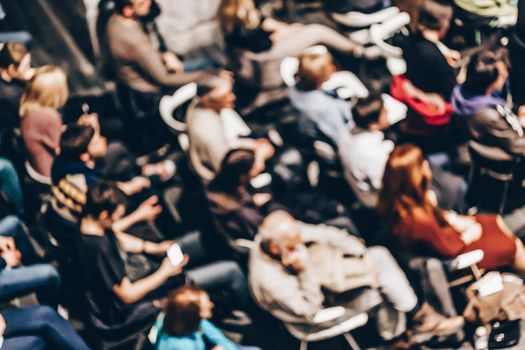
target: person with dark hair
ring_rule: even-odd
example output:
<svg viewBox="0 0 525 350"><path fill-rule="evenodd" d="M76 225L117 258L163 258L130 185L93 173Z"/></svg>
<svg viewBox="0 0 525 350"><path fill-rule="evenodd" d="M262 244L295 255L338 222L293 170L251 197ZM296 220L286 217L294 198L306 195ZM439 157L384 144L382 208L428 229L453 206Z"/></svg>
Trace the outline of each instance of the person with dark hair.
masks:
<svg viewBox="0 0 525 350"><path fill-rule="evenodd" d="M214 305L205 291L200 288L191 286L186 286L178 289L169 296L164 310L164 314L159 317L155 325L157 335L155 343L157 350L204 350L209 348L225 350L260 350L256 347L246 346L240 346L235 344L230 340L209 320L212 316L212 312Z"/></svg>
<svg viewBox="0 0 525 350"><path fill-rule="evenodd" d="M458 52L448 49L441 41L445 36L449 28L453 12L452 8L448 5L444 5L434 1L429 0L423 2L419 10L418 23L416 32L411 35L403 49L403 56L407 65L406 78L417 88L421 90L425 93L433 93L437 94L446 101L450 100L452 90L456 84L456 78L454 69L460 57Z"/></svg>
<svg viewBox="0 0 525 350"><path fill-rule="evenodd" d="M141 301L154 300L167 296L174 288L182 286L186 281L212 291L218 291L231 297L239 308L248 304L249 296L245 277L237 264L231 261L219 261L207 264L196 265L203 254L195 237L182 237L176 241L169 241L154 243L127 234L113 224L124 215L123 193L113 184L105 181L98 181L90 187L80 224L80 237L77 250L82 272L87 281L87 286L100 313L99 317L109 324L133 322L136 317L142 317L131 310ZM139 271L131 272L128 268L127 261L132 254L140 254L163 259L159 266L149 259L150 264ZM176 262L167 257L168 249L176 244L182 253L181 259ZM151 304L148 312L154 312ZM186 270L182 269L191 261Z"/></svg>
<svg viewBox="0 0 525 350"><path fill-rule="evenodd" d="M220 82L216 75L203 71L185 73L183 63L170 51L161 52L155 48L144 28L144 20L149 18L153 0L115 0L116 11L109 19L106 30L106 37L110 52L120 81L130 88L138 96L156 96L164 89L172 89L191 82L198 82L204 85L211 85L215 82Z"/></svg>
<svg viewBox="0 0 525 350"><path fill-rule="evenodd" d="M455 87L453 91L451 101L454 108L454 113L459 116L469 117L479 112L484 109L507 105L506 100L500 96L502 91L505 87L509 73L508 68L509 62L506 48L494 51L490 50L482 52L472 57L467 69L466 79L464 83Z"/></svg>
<svg viewBox="0 0 525 350"><path fill-rule="evenodd" d="M255 164L255 153L248 149L232 149L225 155L221 164L220 171L208 187L207 195L210 202L210 209L212 214L216 219L222 231L233 239L242 238L253 239L264 219L270 213L284 208L272 201L269 193L260 193L253 195L247 189L250 179L259 174L259 170Z"/></svg>
<svg viewBox="0 0 525 350"><path fill-rule="evenodd" d="M20 104L20 100L26 88L26 84L31 78L34 72L31 66L31 55L27 48L22 44L11 42L1 43L0 54L0 109L2 112L2 120L0 123L0 128L11 128L18 127L20 123L18 112Z"/></svg>

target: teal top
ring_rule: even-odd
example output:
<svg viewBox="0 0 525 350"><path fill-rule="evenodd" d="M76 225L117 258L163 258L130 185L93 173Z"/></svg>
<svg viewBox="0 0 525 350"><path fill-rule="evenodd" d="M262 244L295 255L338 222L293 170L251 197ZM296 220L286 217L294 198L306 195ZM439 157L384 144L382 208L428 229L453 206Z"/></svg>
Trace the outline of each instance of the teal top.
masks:
<svg viewBox="0 0 525 350"><path fill-rule="evenodd" d="M200 330L189 335L185 336L171 336L162 332L163 322L163 314L156 320L155 327L158 332L156 343L156 350L206 350L204 336L215 346L221 346L226 350L238 350L238 347L224 335L222 331L215 326L208 320L202 320L199 327Z"/></svg>

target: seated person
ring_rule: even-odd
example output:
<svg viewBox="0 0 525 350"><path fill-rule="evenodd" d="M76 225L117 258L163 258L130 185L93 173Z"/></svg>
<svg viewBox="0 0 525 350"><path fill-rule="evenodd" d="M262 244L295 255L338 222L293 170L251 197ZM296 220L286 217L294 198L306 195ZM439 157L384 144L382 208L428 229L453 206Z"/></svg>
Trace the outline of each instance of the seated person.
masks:
<svg viewBox="0 0 525 350"><path fill-rule="evenodd" d="M256 7L253 0L222 0L217 15L224 34L227 46L252 52L256 54L256 58L262 61L266 60L283 58L289 56L297 56L305 49L317 44L322 44L332 49L342 52L362 51L360 46L356 44L347 37L326 26L318 24L301 25L297 23L289 24L278 21L273 18L263 16Z"/></svg>
<svg viewBox="0 0 525 350"><path fill-rule="evenodd" d="M51 167L55 156L55 152L59 145L61 131L63 123L61 115L59 111L65 104L68 98L69 94L66 75L60 68L52 66L45 66L35 70L35 74L30 81L21 99L19 113L21 120L21 132L24 142L28 161L35 171L41 175L47 177L51 177Z"/></svg>
<svg viewBox="0 0 525 350"><path fill-rule="evenodd" d="M360 203L370 208L376 206L379 190L381 189L384 170L389 156L394 147L394 143L390 140L386 139L383 131L389 126L386 113L381 95L372 93L366 98L358 100L352 110L353 119L356 126L351 131L351 137L344 140L339 149L340 158L343 166L345 178L351 186ZM466 183L461 177L443 170L437 166L431 165L434 175L432 179L432 189L436 194L439 203L443 208L460 210L464 208L464 197L466 189Z"/></svg>
<svg viewBox="0 0 525 350"><path fill-rule="evenodd" d="M42 263L35 251L29 238L25 227L21 221L16 216L7 216L0 221L0 301L5 302L17 297L24 296L36 291L40 301L52 304L56 303L56 299L60 284L60 277L57 270L50 264Z"/></svg>
<svg viewBox="0 0 525 350"><path fill-rule="evenodd" d="M454 70L460 57L458 52L447 48L441 41L445 36L449 28L453 13L452 7L432 1L424 1L420 7L419 12L417 29L415 33L412 33L403 48L403 57L407 64L406 78L417 88L428 94L431 93L436 94L446 101L449 101L453 89L456 84L456 76Z"/></svg>
<svg viewBox="0 0 525 350"><path fill-rule="evenodd" d="M147 19L150 15L152 0L115 0L115 12L108 21L106 31L106 39L112 59L120 81L130 88L136 95L144 97L140 100L147 99L148 95L153 98L153 102L157 102L155 97L163 90L169 90L191 82L198 82L205 85L211 84L217 78L208 72L200 71L188 73L184 71L184 64L170 51L161 52L156 49L148 34L144 29L143 19ZM145 106L150 108L155 106Z"/></svg>
<svg viewBox="0 0 525 350"><path fill-rule="evenodd" d="M155 327L157 332L156 347L157 350L171 350L175 349L184 350L206 350L209 346L214 349L231 350L257 350L260 348L254 347L236 345L223 334L221 330L211 323L212 312L214 305L210 300L209 295L203 290L197 287L192 287L188 286L179 288L170 295L164 308L164 312L157 320Z"/></svg>
<svg viewBox="0 0 525 350"><path fill-rule="evenodd" d="M264 167L264 162L274 154L273 146L265 139L242 138L231 130L227 130L221 117L221 110L234 107L235 96L232 91L232 84L224 84L205 92L192 103L188 109L186 119L189 142L189 158L191 167L199 176L204 184L208 184L217 174L224 156L229 150L241 147L253 149L256 154L257 166L261 171Z"/></svg>
<svg viewBox="0 0 525 350"><path fill-rule="evenodd" d="M87 281L86 285L99 312L98 317L108 325L127 324L143 317L143 311L152 314L159 310L151 303L142 304L146 309L137 314L137 304L166 297L173 289L181 286L187 281L211 291L219 291L231 296L240 307L247 304L249 296L244 275L236 263L229 261L220 261L183 270L190 260L192 264L198 263L192 257L196 260L203 255L194 237L183 237L176 242L170 241L155 243L131 236L114 224L124 214L123 193L110 182L97 181L91 187L87 195L87 201L80 224L80 236L77 249L82 275ZM152 257L156 256L162 259L160 266L149 260L149 267L144 265L140 271L134 271L131 277L128 261L131 254L146 254ZM166 255L168 248L177 243L185 255L177 265L173 265Z"/></svg>
<svg viewBox="0 0 525 350"><path fill-rule="evenodd" d="M249 280L252 293L260 306L285 322L314 327L313 319L318 312L326 307L335 305L348 306L348 300L327 297L331 294L341 294L359 288L379 289L384 297L394 309L409 316L414 322L414 333L449 334L457 332L463 325L463 317L446 318L440 315L426 303L418 305L418 299L403 272L386 248L380 247L366 248L360 240L341 230L322 225L309 225L298 222L284 212L275 212L265 220L256 238L256 246L251 252L249 262ZM346 272L347 265L354 271L361 271L358 275ZM334 266L333 262L336 256L343 256ZM337 319L335 324L343 320ZM334 299L339 301L334 304Z"/></svg>
<svg viewBox="0 0 525 350"><path fill-rule="evenodd" d="M52 181L51 189L54 195L51 202L54 211L63 218L71 222L78 222L78 218L85 203L85 196L90 186L98 179L107 179L100 171L97 161L107 156L108 148L107 139L100 134L98 123L91 123L87 125L75 123L66 127L62 135L60 142L59 154L53 164L51 177ZM153 220L159 213L160 207L154 205L158 201L151 198L137 211L127 219L135 218L129 222L130 226L142 220ZM151 186L150 179L141 176L137 176L128 181L115 182L129 197ZM149 171L149 165L142 168L142 172Z"/></svg>
<svg viewBox="0 0 525 350"><path fill-rule="evenodd" d="M400 242L408 251L421 254L423 252L443 258L452 258L460 254L479 249L484 251L484 258L478 265L483 268L511 267L520 272L525 271L525 250L523 244L506 226L501 217L491 214L482 214L474 216L465 216L442 210L438 207L430 187L432 172L420 149L410 145L403 145L394 149L387 163L383 179L383 186L379 197L378 210L384 217L391 231L398 237Z"/></svg>
<svg viewBox="0 0 525 350"><path fill-rule="evenodd" d="M456 115L464 117L470 117L485 109L494 109L498 106L507 106L506 100L501 97L502 92L506 87L507 78L509 77L508 62L508 54L506 48L493 51L485 51L473 56L468 64L466 78L465 82L456 86L453 91L451 101Z"/></svg>
<svg viewBox="0 0 525 350"><path fill-rule="evenodd" d="M308 125L308 121L314 124L319 131L326 137L327 137L332 145L339 147L342 139L349 136L349 131L353 125L351 110L351 103L340 99L334 93L326 92L321 89L322 84L329 80L332 74L336 72L336 68L331 54L327 52L321 54L317 53L313 54L302 54L299 58L299 66L297 74L297 83L289 92L292 105L301 113L302 117L307 119L307 122L303 122L299 118L299 131L304 134L315 139L319 138L318 132L311 129Z"/></svg>
<svg viewBox="0 0 525 350"><path fill-rule="evenodd" d="M23 44L10 42L1 44L0 55L0 110L2 110L2 120L0 124L0 128L12 128L20 126L20 120L18 112L21 97L25 90L27 81L31 79L34 71L31 67L31 55L27 49Z"/></svg>
<svg viewBox="0 0 525 350"><path fill-rule="evenodd" d="M0 312L0 347L4 350L37 350L50 349L73 350L88 350L89 348L84 341L75 331L69 322L65 320L51 308L47 306L35 305L30 307L5 309Z"/></svg>

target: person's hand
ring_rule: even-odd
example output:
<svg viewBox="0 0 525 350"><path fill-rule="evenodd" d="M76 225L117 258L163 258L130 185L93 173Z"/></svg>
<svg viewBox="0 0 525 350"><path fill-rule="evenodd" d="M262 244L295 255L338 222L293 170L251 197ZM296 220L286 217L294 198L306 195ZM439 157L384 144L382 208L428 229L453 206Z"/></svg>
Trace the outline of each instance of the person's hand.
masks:
<svg viewBox="0 0 525 350"><path fill-rule="evenodd" d="M2 250L1 254L0 255L4 260L7 266L10 267L16 267L20 265L22 256L19 250L15 249L8 249L6 250Z"/></svg>
<svg viewBox="0 0 525 350"><path fill-rule="evenodd" d="M272 157L275 153L275 149L268 139L257 139L255 142L255 153L261 154L259 155L265 160L267 160Z"/></svg>
<svg viewBox="0 0 525 350"><path fill-rule="evenodd" d="M180 73L184 72L184 66L183 62L172 52L168 51L162 54L162 59L167 69L175 73Z"/></svg>
<svg viewBox="0 0 525 350"><path fill-rule="evenodd" d="M219 345L215 346L210 350L225 350L224 347L223 347Z"/></svg>
<svg viewBox="0 0 525 350"><path fill-rule="evenodd" d="M431 106L435 109L440 113L444 113L446 110L446 102L439 94L433 93L428 93L422 98L423 102Z"/></svg>
<svg viewBox="0 0 525 350"><path fill-rule="evenodd" d="M100 129L100 126L99 117L97 113L91 113L89 114L85 114L81 115L78 121L80 124L84 125L88 125L94 128L97 133Z"/></svg>
<svg viewBox="0 0 525 350"><path fill-rule="evenodd" d="M152 185L151 184L150 180L144 177L142 177L138 176L127 182L119 183L119 187L127 196L132 195L141 191L144 189L148 188Z"/></svg>
<svg viewBox="0 0 525 350"><path fill-rule="evenodd" d="M253 201L256 206L262 206L266 204L267 202L271 200L272 196L268 193L257 193L252 196Z"/></svg>
<svg viewBox="0 0 525 350"><path fill-rule="evenodd" d="M456 68L458 66L460 59L461 61L461 56L460 52L455 50L449 49L444 55L447 61L447 62L452 68Z"/></svg>
<svg viewBox="0 0 525 350"><path fill-rule="evenodd" d="M162 207L158 204L159 198L156 196L151 196L142 203L138 207L135 212L138 216L141 221L153 221L162 211Z"/></svg>
<svg viewBox="0 0 525 350"><path fill-rule="evenodd" d="M482 235L482 228L480 224L476 222L476 224L469 227L468 229L461 233L461 240L466 244L464 245L469 245L474 242L480 239Z"/></svg>
<svg viewBox="0 0 525 350"><path fill-rule="evenodd" d="M0 236L0 251L9 250L15 250L16 248L15 242L13 238L11 237Z"/></svg>
<svg viewBox="0 0 525 350"><path fill-rule="evenodd" d="M162 262L159 268L160 270L168 276L172 277L177 275L181 273L184 267L188 262L189 261L189 257L188 255L184 255L184 257L180 264L176 266L173 266L170 261L168 257L165 257Z"/></svg>

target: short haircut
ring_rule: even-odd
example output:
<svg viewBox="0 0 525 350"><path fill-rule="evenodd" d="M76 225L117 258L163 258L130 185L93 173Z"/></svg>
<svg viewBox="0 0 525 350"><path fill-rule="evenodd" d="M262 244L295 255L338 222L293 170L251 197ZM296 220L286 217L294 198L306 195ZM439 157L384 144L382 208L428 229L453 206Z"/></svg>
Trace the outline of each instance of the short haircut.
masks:
<svg viewBox="0 0 525 350"><path fill-rule="evenodd" d="M328 79L329 70L333 62L333 56L328 52L323 53L310 53L304 54L299 57L299 65L297 75L297 81L301 88L309 90L317 89L318 85Z"/></svg>
<svg viewBox="0 0 525 350"><path fill-rule="evenodd" d="M500 49L495 51L485 51L473 56L467 68L467 72L466 79L462 87L469 93L473 95L482 95L486 94L487 88L497 80L499 73L496 63L500 61L508 65L508 51L505 49Z"/></svg>
<svg viewBox="0 0 525 350"><path fill-rule="evenodd" d="M60 148L61 152L60 156L64 158L78 160L82 154L88 152L88 147L95 133L95 131L92 126L75 123L67 126L62 134L60 142Z"/></svg>
<svg viewBox="0 0 525 350"><path fill-rule="evenodd" d="M88 189L87 201L83 209L83 217L91 215L92 217L98 218L102 212L107 211L111 215L113 214L119 205L125 204L125 194L118 188L114 182L103 180L98 180Z"/></svg>
<svg viewBox="0 0 525 350"><path fill-rule="evenodd" d="M5 43L0 51L0 68L3 69L9 68L8 67L13 64L17 68L23 59L29 52L26 46L20 43L12 42Z"/></svg>
<svg viewBox="0 0 525 350"><path fill-rule="evenodd" d="M384 107L384 103L382 97L380 93L370 93L367 97L358 99L356 103L352 109L352 113L353 119L356 125L367 130L371 123L376 123L379 121L381 113Z"/></svg>
<svg viewBox="0 0 525 350"><path fill-rule="evenodd" d="M445 26L450 24L451 18L452 20L453 11L451 6L439 3L435 1L429 0L425 0L421 5L419 9L418 21L418 25L421 27L432 30L439 30Z"/></svg>
<svg viewBox="0 0 525 350"><path fill-rule="evenodd" d="M122 14L125 7L129 6L133 6L133 4L131 0L113 0L113 1L115 5L115 11L119 13L120 14Z"/></svg>
<svg viewBox="0 0 525 350"><path fill-rule="evenodd" d="M167 302L165 308L165 314L162 331L171 336L187 336L199 330L199 325L202 320L201 313L201 298L205 292L198 287L192 286L185 286L176 290L167 298Z"/></svg>

